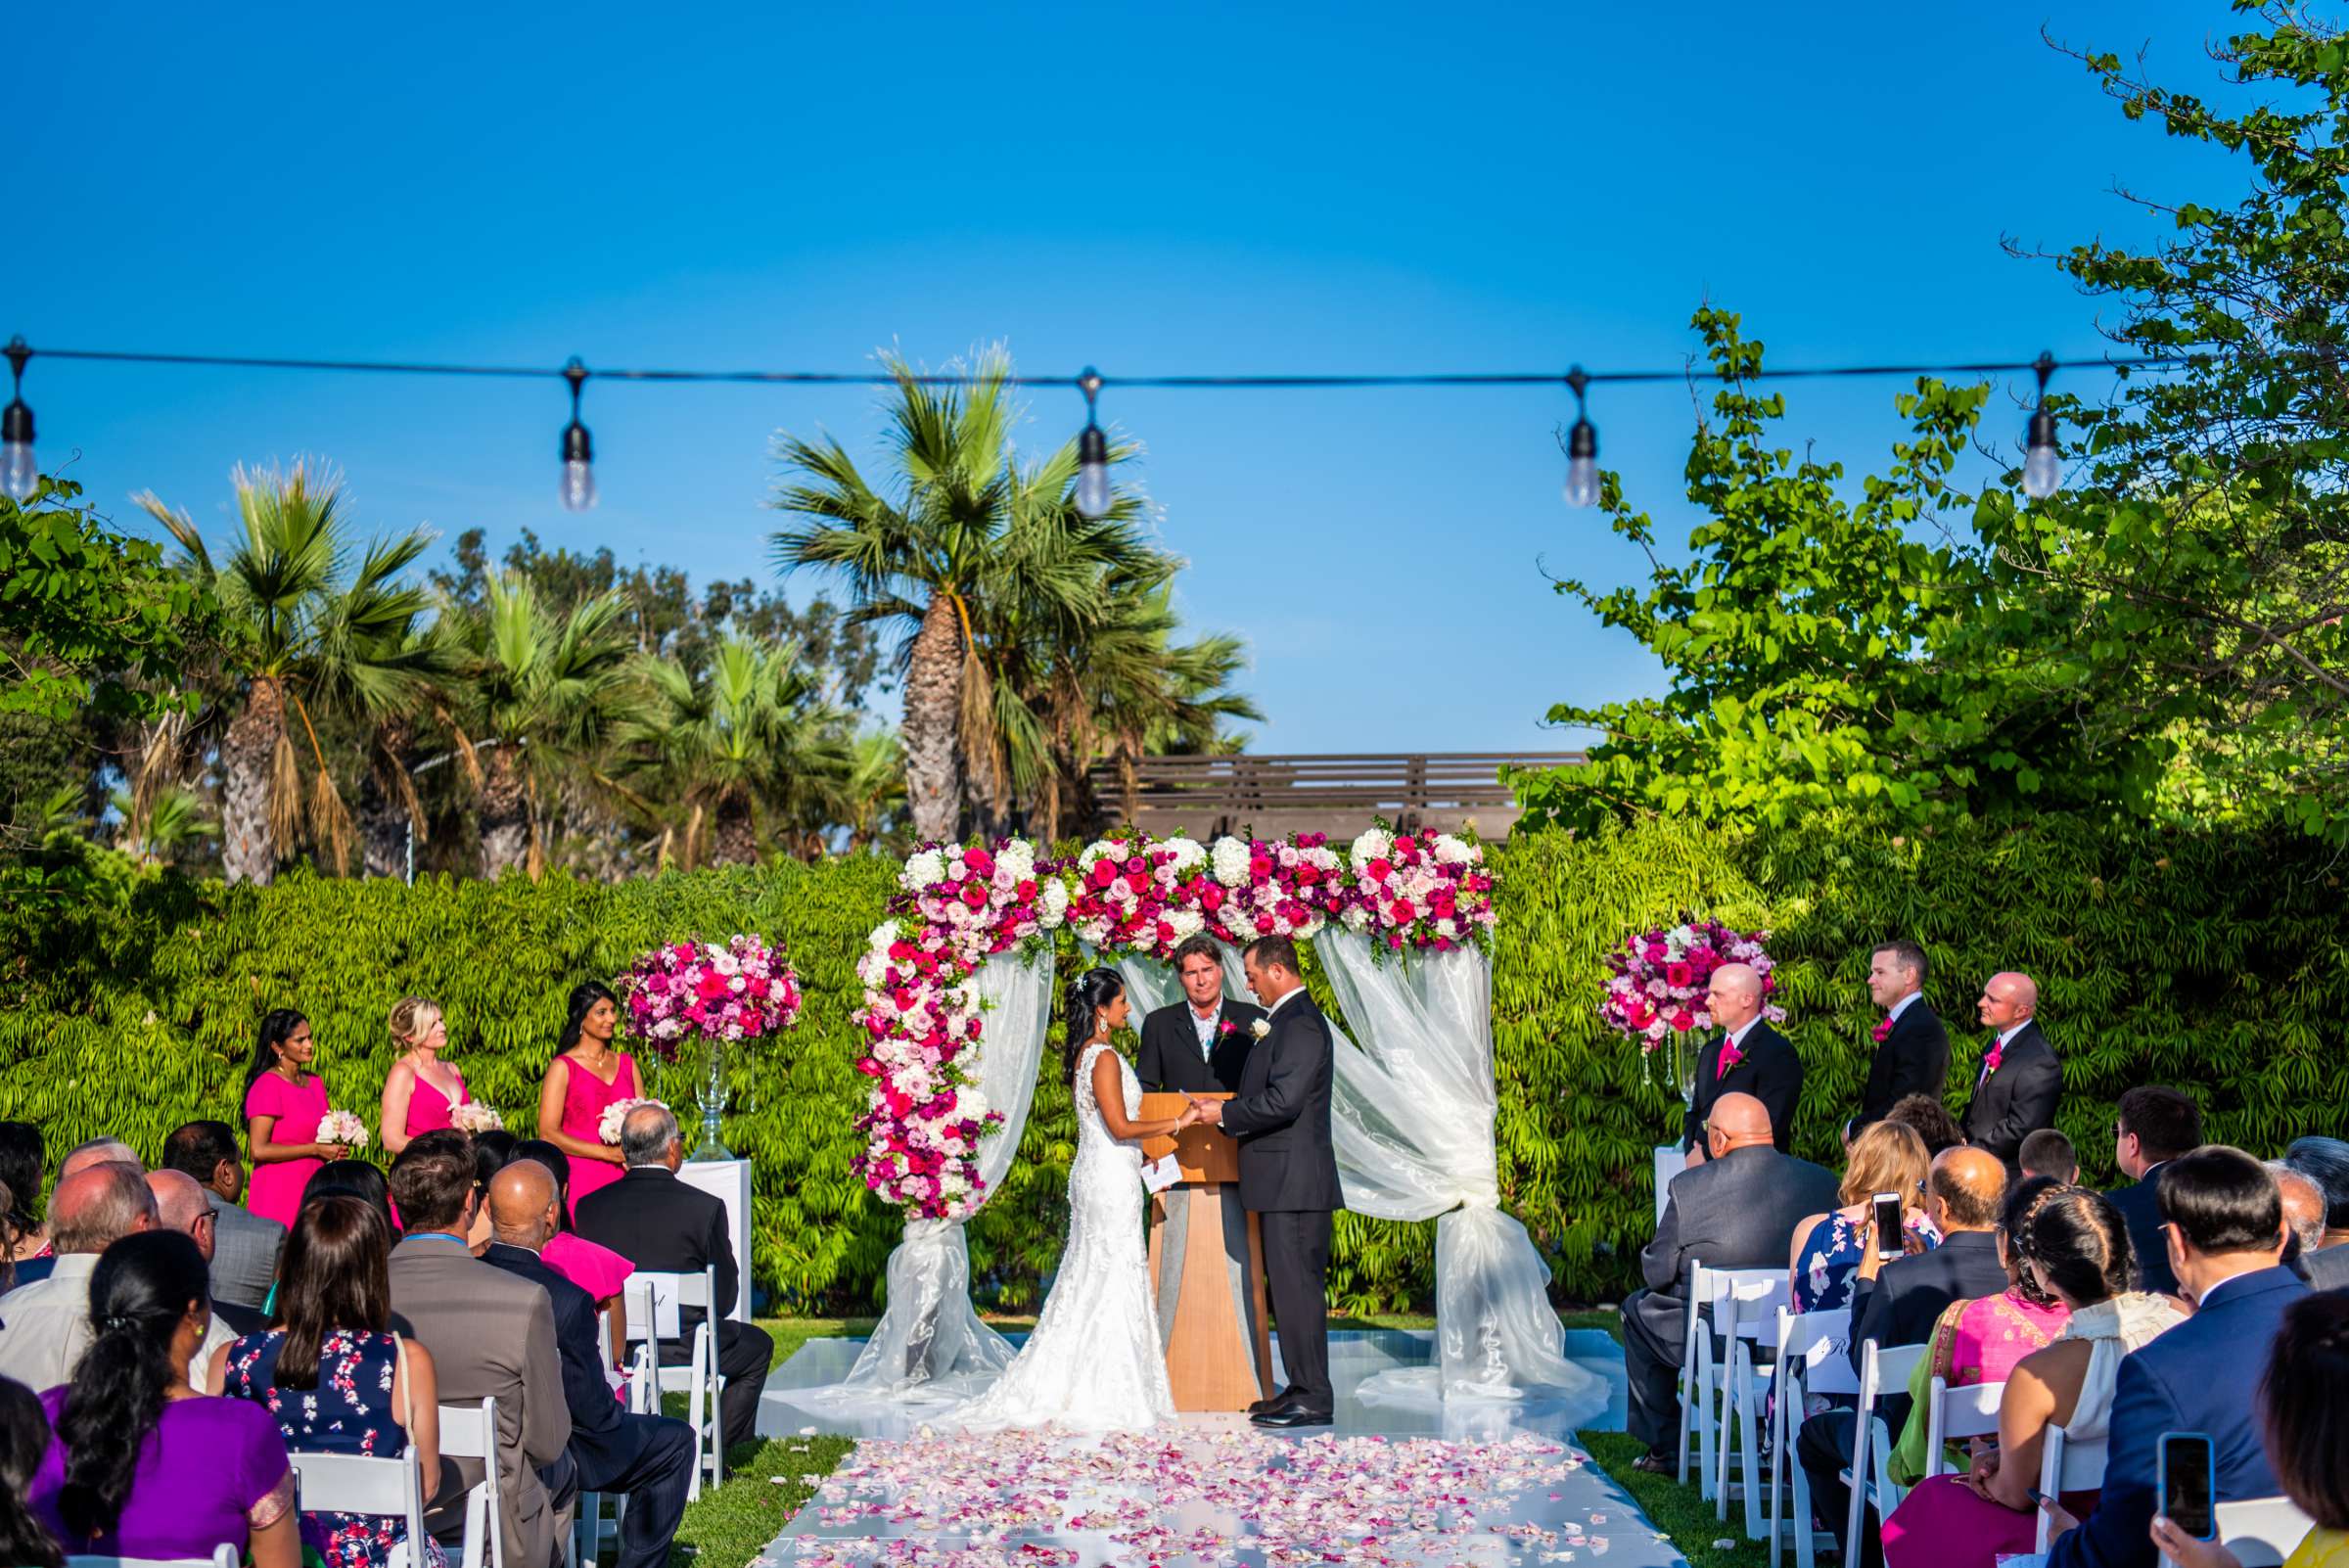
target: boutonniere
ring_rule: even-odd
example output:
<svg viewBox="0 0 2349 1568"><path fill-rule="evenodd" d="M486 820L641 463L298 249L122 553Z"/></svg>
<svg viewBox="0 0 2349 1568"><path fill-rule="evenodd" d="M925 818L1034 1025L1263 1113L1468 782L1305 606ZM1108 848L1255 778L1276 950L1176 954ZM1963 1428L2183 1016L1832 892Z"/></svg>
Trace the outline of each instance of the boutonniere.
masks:
<svg viewBox="0 0 2349 1568"><path fill-rule="evenodd" d="M1250 1032L1253 1038L1260 1040L1267 1037L1271 1031L1268 1019L1259 1018L1251 1023Z"/></svg>
<svg viewBox="0 0 2349 1568"><path fill-rule="evenodd" d="M1219 1028L1219 1034L1225 1036L1236 1034L1238 1030L1238 1026L1226 1018L1221 1022Z"/></svg>
<svg viewBox="0 0 2349 1568"><path fill-rule="evenodd" d="M1876 1024L1871 1031L1871 1038L1879 1044L1887 1040L1895 1022L1888 1016Z"/></svg>

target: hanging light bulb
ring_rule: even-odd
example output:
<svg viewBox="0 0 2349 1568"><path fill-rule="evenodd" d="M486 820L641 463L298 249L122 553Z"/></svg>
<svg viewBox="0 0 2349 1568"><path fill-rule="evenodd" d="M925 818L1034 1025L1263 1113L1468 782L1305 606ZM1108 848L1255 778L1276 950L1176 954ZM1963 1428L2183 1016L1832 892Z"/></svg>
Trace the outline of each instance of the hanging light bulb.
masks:
<svg viewBox="0 0 2349 1568"><path fill-rule="evenodd" d="M2056 440L2057 423L2047 403L2047 386L2055 364L2050 353L2044 351L2036 363L2040 391L2039 403L2028 422L2022 482L2025 494L2034 499L2046 499L2056 493L2061 484L2061 463Z"/></svg>
<svg viewBox="0 0 2349 1568"><path fill-rule="evenodd" d="M1589 378L1579 365L1571 370L1565 380L1577 398L1577 419L1569 432L1568 444L1569 465L1563 490L1564 501L1570 506L1580 508L1596 505L1601 495L1595 429L1588 419L1585 410L1585 398Z"/></svg>
<svg viewBox="0 0 2349 1568"><path fill-rule="evenodd" d="M562 506L573 513L588 511L597 504L598 496L592 466L593 453L590 434L579 418L579 404L582 386L589 373L577 356L573 356L562 372L571 389L572 418L562 437L563 469L559 491Z"/></svg>
<svg viewBox="0 0 2349 1568"><path fill-rule="evenodd" d="M1104 379L1089 365L1077 380L1086 399L1087 423L1080 437L1078 474L1074 498L1079 513L1089 520L1106 516L1112 504L1108 450L1105 433L1098 427L1094 406Z"/></svg>
<svg viewBox="0 0 2349 1568"><path fill-rule="evenodd" d="M0 413L0 492L21 503L29 499L38 488L38 469L33 449L34 424L32 412L21 397L22 371L32 352L20 335L11 341L5 352L12 368L15 390L11 402Z"/></svg>

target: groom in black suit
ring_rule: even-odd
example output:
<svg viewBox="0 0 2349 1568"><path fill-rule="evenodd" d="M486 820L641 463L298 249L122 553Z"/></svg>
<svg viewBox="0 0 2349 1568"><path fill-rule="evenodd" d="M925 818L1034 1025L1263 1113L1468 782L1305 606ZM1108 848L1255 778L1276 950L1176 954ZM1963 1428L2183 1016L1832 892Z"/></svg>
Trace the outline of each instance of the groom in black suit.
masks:
<svg viewBox="0 0 2349 1568"><path fill-rule="evenodd" d="M1187 938L1174 949L1174 960L1183 998L1148 1014L1142 1025L1135 1071L1145 1090L1187 1093L1239 1092L1244 1067L1256 1042L1253 1027L1266 1016L1263 1009L1223 995L1223 966L1216 940L1202 933Z"/></svg>
<svg viewBox="0 0 2349 1568"><path fill-rule="evenodd" d="M1710 1016L1725 1029L1725 1035L1705 1047L1697 1065L1693 1100L1684 1117L1683 1147L1692 1166L1707 1158L1705 1125L1720 1095L1745 1093L1761 1101L1769 1116L1775 1149L1787 1153L1805 1068L1792 1045L1762 1017L1764 995L1760 974L1747 964L1733 963L1717 967L1709 981L1706 1004Z"/></svg>
<svg viewBox="0 0 2349 1568"><path fill-rule="evenodd" d="M1203 1118L1239 1141L1241 1201L1260 1221L1270 1298L1289 1387L1250 1407L1254 1424L1274 1429L1331 1424L1335 1397L1327 1368L1326 1279L1334 1211L1343 1203L1329 1126L1335 1056L1326 1020L1303 986L1294 943L1286 937L1265 937L1248 945L1244 961L1250 988L1267 1005L1269 1031L1260 1047L1248 1054L1233 1100L1201 1102Z"/></svg>

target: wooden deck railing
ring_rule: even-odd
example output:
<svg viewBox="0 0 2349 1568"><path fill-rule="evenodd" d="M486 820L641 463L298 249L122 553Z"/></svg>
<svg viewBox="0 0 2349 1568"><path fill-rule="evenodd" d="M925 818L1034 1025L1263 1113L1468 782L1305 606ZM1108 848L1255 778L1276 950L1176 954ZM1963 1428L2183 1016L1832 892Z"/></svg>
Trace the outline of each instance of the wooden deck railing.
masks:
<svg viewBox="0 0 2349 1568"><path fill-rule="evenodd" d="M1576 765L1587 760L1582 752L1521 753L1260 755L1156 758L1140 762L1129 782L1114 763L1097 766L1090 780L1097 798L1108 810L1156 833L1182 831L1198 837L1254 830L1260 837L1317 831L1350 838L1379 817L1400 828L1451 830L1467 824L1489 839L1502 836L1520 813L1510 791L1498 778L1502 763L1533 767Z"/></svg>

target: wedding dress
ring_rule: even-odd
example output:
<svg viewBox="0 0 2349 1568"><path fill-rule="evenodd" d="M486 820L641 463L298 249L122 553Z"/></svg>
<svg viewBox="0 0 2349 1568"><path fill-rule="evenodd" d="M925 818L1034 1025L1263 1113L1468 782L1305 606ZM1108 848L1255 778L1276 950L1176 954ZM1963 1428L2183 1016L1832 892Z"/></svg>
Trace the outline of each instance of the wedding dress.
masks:
<svg viewBox="0 0 2349 1568"><path fill-rule="evenodd" d="M1143 1225L1144 1191L1138 1144L1112 1137L1093 1095L1093 1065L1108 1043L1094 1042L1080 1057L1072 1089L1080 1135L1069 1180L1070 1224L1056 1278L1026 1346L990 1390L937 1421L940 1427L979 1430L1054 1425L1083 1431L1139 1430L1174 1418L1149 1276ZM1126 1118L1139 1119L1140 1085L1130 1066L1120 1055L1119 1068Z"/></svg>

